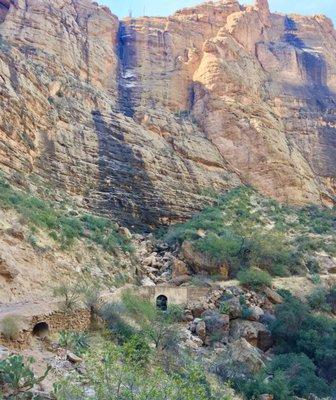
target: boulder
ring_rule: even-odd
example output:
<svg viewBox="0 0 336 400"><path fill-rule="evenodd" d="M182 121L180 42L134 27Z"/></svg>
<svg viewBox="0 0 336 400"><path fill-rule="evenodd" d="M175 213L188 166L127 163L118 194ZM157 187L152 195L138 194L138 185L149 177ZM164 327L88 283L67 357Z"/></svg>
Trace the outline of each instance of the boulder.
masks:
<svg viewBox="0 0 336 400"><path fill-rule="evenodd" d="M156 261L156 255L157 255L156 253L152 253L151 255L147 257L142 260L142 264L145 266L150 266L150 267L155 265Z"/></svg>
<svg viewBox="0 0 336 400"><path fill-rule="evenodd" d="M12 282L19 273L14 265L14 260L8 259L6 257L6 259L0 256L0 276L2 276L7 280Z"/></svg>
<svg viewBox="0 0 336 400"><path fill-rule="evenodd" d="M67 356L67 360L68 360L72 363L77 364L75 363L79 363L83 361L82 358L69 351L67 351L66 358Z"/></svg>
<svg viewBox="0 0 336 400"><path fill-rule="evenodd" d="M249 343L243 338L242 338L230 343L229 343L221 354L221 358L223 362L228 364L233 363L242 364L250 373L255 373L261 370L265 365L263 359L262 352L258 349Z"/></svg>
<svg viewBox="0 0 336 400"><path fill-rule="evenodd" d="M21 225L17 224L13 224L10 228L6 229L5 233L21 241L25 240L24 239L24 233L22 228Z"/></svg>
<svg viewBox="0 0 336 400"><path fill-rule="evenodd" d="M249 307L249 315L247 319L251 321L260 321L260 320L264 314L264 311L258 306L253 306Z"/></svg>
<svg viewBox="0 0 336 400"><path fill-rule="evenodd" d="M227 279L229 271L228 265L221 264L211 259L210 257L194 248L193 244L188 241L184 241L182 245L181 252L182 257L185 261L188 266L196 273L203 273L220 275L222 278Z"/></svg>
<svg viewBox="0 0 336 400"><path fill-rule="evenodd" d="M227 306L227 307L229 311L229 315L231 319L233 319L240 318L242 315L242 306L240 302L239 297L233 297L221 302L228 305Z"/></svg>
<svg viewBox="0 0 336 400"><path fill-rule="evenodd" d="M173 279L178 278L176 277L184 276L189 274L189 271L187 266L185 262L176 258L174 258L172 265L172 275Z"/></svg>
<svg viewBox="0 0 336 400"><path fill-rule="evenodd" d="M265 351L272 347L273 343L271 332L261 323L253 321L250 321L238 319L230 322L230 339L235 340L242 338L246 339L253 346Z"/></svg>
<svg viewBox="0 0 336 400"><path fill-rule="evenodd" d="M153 282L153 280L148 277L144 277L141 281L141 285L146 287L150 287L155 286L157 285Z"/></svg>
<svg viewBox="0 0 336 400"><path fill-rule="evenodd" d="M182 275L177 277L173 279L172 278L172 283L177 286L183 285L182 284L187 282L190 281L191 277L188 275Z"/></svg>
<svg viewBox="0 0 336 400"><path fill-rule="evenodd" d="M326 255L319 255L318 260L321 270L322 271L329 274L336 274L336 258Z"/></svg>
<svg viewBox="0 0 336 400"><path fill-rule="evenodd" d="M212 310L207 310L202 314L202 318L205 324L206 329L207 343L210 343L211 340L216 340L217 342L226 343L228 342L229 332L229 315L221 314L216 311Z"/></svg>
<svg viewBox="0 0 336 400"><path fill-rule="evenodd" d="M209 308L208 306L209 305L204 302L190 302L189 304L188 302L188 307L191 311L194 318L199 318L205 310Z"/></svg>
<svg viewBox="0 0 336 400"><path fill-rule="evenodd" d="M10 356L11 353L9 349L5 347L0 345L0 361L5 359Z"/></svg>
<svg viewBox="0 0 336 400"><path fill-rule="evenodd" d="M127 227L120 227L118 230L119 233L124 236L128 239L132 239L132 235L130 231Z"/></svg>
<svg viewBox="0 0 336 400"><path fill-rule="evenodd" d="M205 321L201 320L196 323L195 332L198 337L202 339L203 343L206 339L207 334L206 325Z"/></svg>
<svg viewBox="0 0 336 400"><path fill-rule="evenodd" d="M283 299L281 295L280 295L274 290L270 288L266 287L265 289L264 287L264 292L268 299L274 304L281 304L283 301Z"/></svg>
<svg viewBox="0 0 336 400"><path fill-rule="evenodd" d="M182 319L183 317L183 321L193 321L194 318L192 314L191 310L187 309L185 310L184 311Z"/></svg>
<svg viewBox="0 0 336 400"><path fill-rule="evenodd" d="M184 342L186 346L193 349L197 349L203 346L204 344L204 343L200 337L196 336L190 332L190 330L184 332Z"/></svg>

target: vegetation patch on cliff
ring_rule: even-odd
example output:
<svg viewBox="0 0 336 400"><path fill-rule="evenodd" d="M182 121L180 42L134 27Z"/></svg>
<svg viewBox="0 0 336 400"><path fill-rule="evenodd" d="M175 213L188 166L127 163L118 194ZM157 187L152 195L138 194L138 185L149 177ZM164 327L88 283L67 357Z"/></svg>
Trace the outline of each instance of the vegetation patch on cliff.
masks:
<svg viewBox="0 0 336 400"><path fill-rule="evenodd" d="M3 209L13 209L22 217L30 228L32 242L34 242L34 234L39 229L44 229L54 241L60 244L63 249L71 247L76 239L84 238L102 246L104 250L110 253L120 250L127 252L132 252L132 246L130 241L126 236L119 233L116 224L106 218L96 216L86 213L81 213L71 207L67 207L63 204L41 198L30 193L19 190L10 185L1 175L0 177L0 207Z"/></svg>
<svg viewBox="0 0 336 400"><path fill-rule="evenodd" d="M285 276L304 273L308 271L312 273L320 271L319 255L324 254L332 256L336 256L336 210L323 208L313 205L302 208L279 204L275 200L264 197L251 187L239 187L222 196L214 197L214 204L193 217L188 222L171 227L165 237L168 242L172 244L187 241L191 242L194 248L206 255L216 263L229 265L230 273L234 277L241 269L256 268L264 270L274 276Z"/></svg>

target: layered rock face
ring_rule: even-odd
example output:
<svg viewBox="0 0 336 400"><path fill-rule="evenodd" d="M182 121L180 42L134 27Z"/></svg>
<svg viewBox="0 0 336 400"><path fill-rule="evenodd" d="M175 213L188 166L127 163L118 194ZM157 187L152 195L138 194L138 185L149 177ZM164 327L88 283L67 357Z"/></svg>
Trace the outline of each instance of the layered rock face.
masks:
<svg viewBox="0 0 336 400"><path fill-rule="evenodd" d="M83 206L108 214L129 225L141 223L152 225L185 218L205 204L208 198L201 194L209 188L221 191L246 183L254 185L264 193L280 200L296 203L333 203L335 199L336 95L336 34L330 20L325 17L284 16L270 13L267 2L259 0L255 6L244 7L235 1L221 1L183 10L168 18L143 18L120 21L106 8L87 0L0 0L0 104L0 168L7 173L35 174L61 188Z"/></svg>

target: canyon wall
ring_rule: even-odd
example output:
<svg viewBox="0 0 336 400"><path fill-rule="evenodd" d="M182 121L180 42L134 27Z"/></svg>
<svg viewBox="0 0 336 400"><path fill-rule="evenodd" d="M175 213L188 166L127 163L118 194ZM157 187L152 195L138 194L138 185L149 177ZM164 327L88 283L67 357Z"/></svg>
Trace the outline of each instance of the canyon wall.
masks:
<svg viewBox="0 0 336 400"><path fill-rule="evenodd" d="M335 204L336 191L336 33L330 20L323 16L308 17L271 14L266 0L257 0L255 6L243 6L233 0L213 2L182 10L167 18L144 18L119 20L108 9L88 0L0 0L0 168L8 176L37 176L61 189L83 207L107 214L127 225L152 225L183 219L206 204L208 198L203 194L210 188L220 192L242 184L251 184L263 193L284 202L297 203Z"/></svg>

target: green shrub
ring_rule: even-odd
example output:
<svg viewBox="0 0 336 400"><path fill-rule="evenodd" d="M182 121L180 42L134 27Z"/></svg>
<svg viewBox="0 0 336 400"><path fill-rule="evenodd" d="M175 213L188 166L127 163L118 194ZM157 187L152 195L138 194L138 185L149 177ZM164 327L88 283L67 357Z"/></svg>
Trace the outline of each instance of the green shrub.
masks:
<svg viewBox="0 0 336 400"><path fill-rule="evenodd" d="M312 275L311 278L312 283L315 285L321 284L321 278L319 274L316 273Z"/></svg>
<svg viewBox="0 0 336 400"><path fill-rule="evenodd" d="M282 235L269 234L261 235L260 234L253 237L250 248L250 261L251 265L257 265L260 269L268 271L270 274L280 276L288 276L289 272L288 267L291 264L292 256L291 250Z"/></svg>
<svg viewBox="0 0 336 400"><path fill-rule="evenodd" d="M327 294L327 301L330 306L333 313L336 313L336 284L332 286Z"/></svg>
<svg viewBox="0 0 336 400"><path fill-rule="evenodd" d="M144 368L144 367L148 366L152 352L152 350L148 342L144 336L139 334L134 335L128 340L123 344L122 351L126 361L127 362L137 365Z"/></svg>
<svg viewBox="0 0 336 400"><path fill-rule="evenodd" d="M301 208L281 205L271 199L263 197L250 187L240 187L215 198L212 206L207 207L184 224L180 224L170 227L165 237L170 244L181 243L186 240L191 241L195 248L203 252L216 261L229 263L230 269L230 275L235 276L240 269L255 267L266 271L273 276L287 276L291 274L306 274L307 267L312 272L318 272L319 268L314 257L316 252L322 250L331 255L336 255L335 237L336 217L335 209L331 210L326 208L310 207Z"/></svg>
<svg viewBox="0 0 336 400"><path fill-rule="evenodd" d="M243 238L236 235L232 231L227 230L222 232L220 236L214 233L210 233L206 236L196 242L196 248L201 251L209 255L213 259L219 262L225 262L233 263L239 255L242 249L244 243Z"/></svg>
<svg viewBox="0 0 336 400"><path fill-rule="evenodd" d="M87 357L86 367L83 374L74 374L54 384L54 395L56 400L87 400L93 397L83 389L83 384L93 389L96 398L100 400L142 400L146 399L155 400L231 400L223 392L212 383L208 381L201 364L189 362L181 366L171 373L159 365L160 359L156 358L144 368L131 358L125 357L125 347L121 348L107 343L102 346L93 350ZM130 354L134 355L134 348ZM136 349L135 354L139 355Z"/></svg>
<svg viewBox="0 0 336 400"><path fill-rule="evenodd" d="M74 353L79 356L83 355L88 349L89 347L88 335L87 334L82 332L68 331L62 331L59 335L59 339L58 341L60 346L67 349L72 351Z"/></svg>
<svg viewBox="0 0 336 400"><path fill-rule="evenodd" d="M311 307L315 310L329 312L331 311L331 306L328 304L327 299L327 291L323 288L316 288L308 297L308 302Z"/></svg>
<svg viewBox="0 0 336 400"><path fill-rule="evenodd" d="M18 337L20 329L18 324L17 317L9 316L6 317L1 320L1 332L5 338L5 339L10 340L16 340Z"/></svg>
<svg viewBox="0 0 336 400"><path fill-rule="evenodd" d="M270 275L266 271L262 271L258 269L254 268L249 268L251 269L244 270L239 272L237 276L239 281L242 285L247 286L255 290L259 290L266 286L269 287L272 283L272 279Z"/></svg>
<svg viewBox="0 0 336 400"><path fill-rule="evenodd" d="M276 320L271 326L272 333L275 340L276 348L277 352L284 353L303 353L311 359L317 367L319 372L319 376L331 383L335 380L336 374L336 322L334 319L322 316L317 316L312 313L310 307L294 297L288 297L284 303L276 307Z"/></svg>
<svg viewBox="0 0 336 400"><path fill-rule="evenodd" d="M61 302L61 307L65 313L72 313L78 308L81 303L81 288L79 284L62 284L53 289L53 296L59 298Z"/></svg>
<svg viewBox="0 0 336 400"><path fill-rule="evenodd" d="M316 367L312 361L304 354L287 354L274 357L266 366L265 370L253 377L247 380L239 380L236 384L237 389L244 393L247 399L257 398L261 395L267 393L273 395L275 400L286 400L296 396L307 398L312 394L319 396L327 396L331 394L331 389L325 381L316 375Z"/></svg>
<svg viewBox="0 0 336 400"><path fill-rule="evenodd" d="M41 377L36 377L31 368L34 362L34 358L28 358L26 364L23 356L17 355L13 355L3 360L0 360L0 388L5 399L12 400L21 400L34 398L31 391L35 385L40 384L47 376L51 368L49 366Z"/></svg>
<svg viewBox="0 0 336 400"><path fill-rule="evenodd" d="M222 314L226 314L227 316L230 312L230 306L227 302L223 301L225 302L221 302L219 306L219 312Z"/></svg>
<svg viewBox="0 0 336 400"><path fill-rule="evenodd" d="M314 394L318 396L326 396L330 395L331 390L327 383L316 375L317 369L312 360L306 354L283 354L275 357L267 366L267 373L274 374L278 371L283 373L286 379L287 384L289 388L290 395L293 395L301 397L307 397L311 394Z"/></svg>
<svg viewBox="0 0 336 400"><path fill-rule="evenodd" d="M130 292L124 292L121 303L112 303L104 306L101 311L101 316L107 323L110 330L115 336L120 343L124 343L131 339L136 334L142 334L156 349L167 350L177 346L180 340L178 331L176 328L176 323L182 320L183 311L180 306L170 305L166 311L162 311L158 309L151 303L137 296ZM137 327L129 323L130 319L136 322Z"/></svg>
<svg viewBox="0 0 336 400"><path fill-rule="evenodd" d="M112 302L107 304L106 304L100 309L99 314L101 318L105 321L109 330L119 343L124 343L137 333L136 329L132 326L122 317L126 315L126 310L125 306L121 303Z"/></svg>

